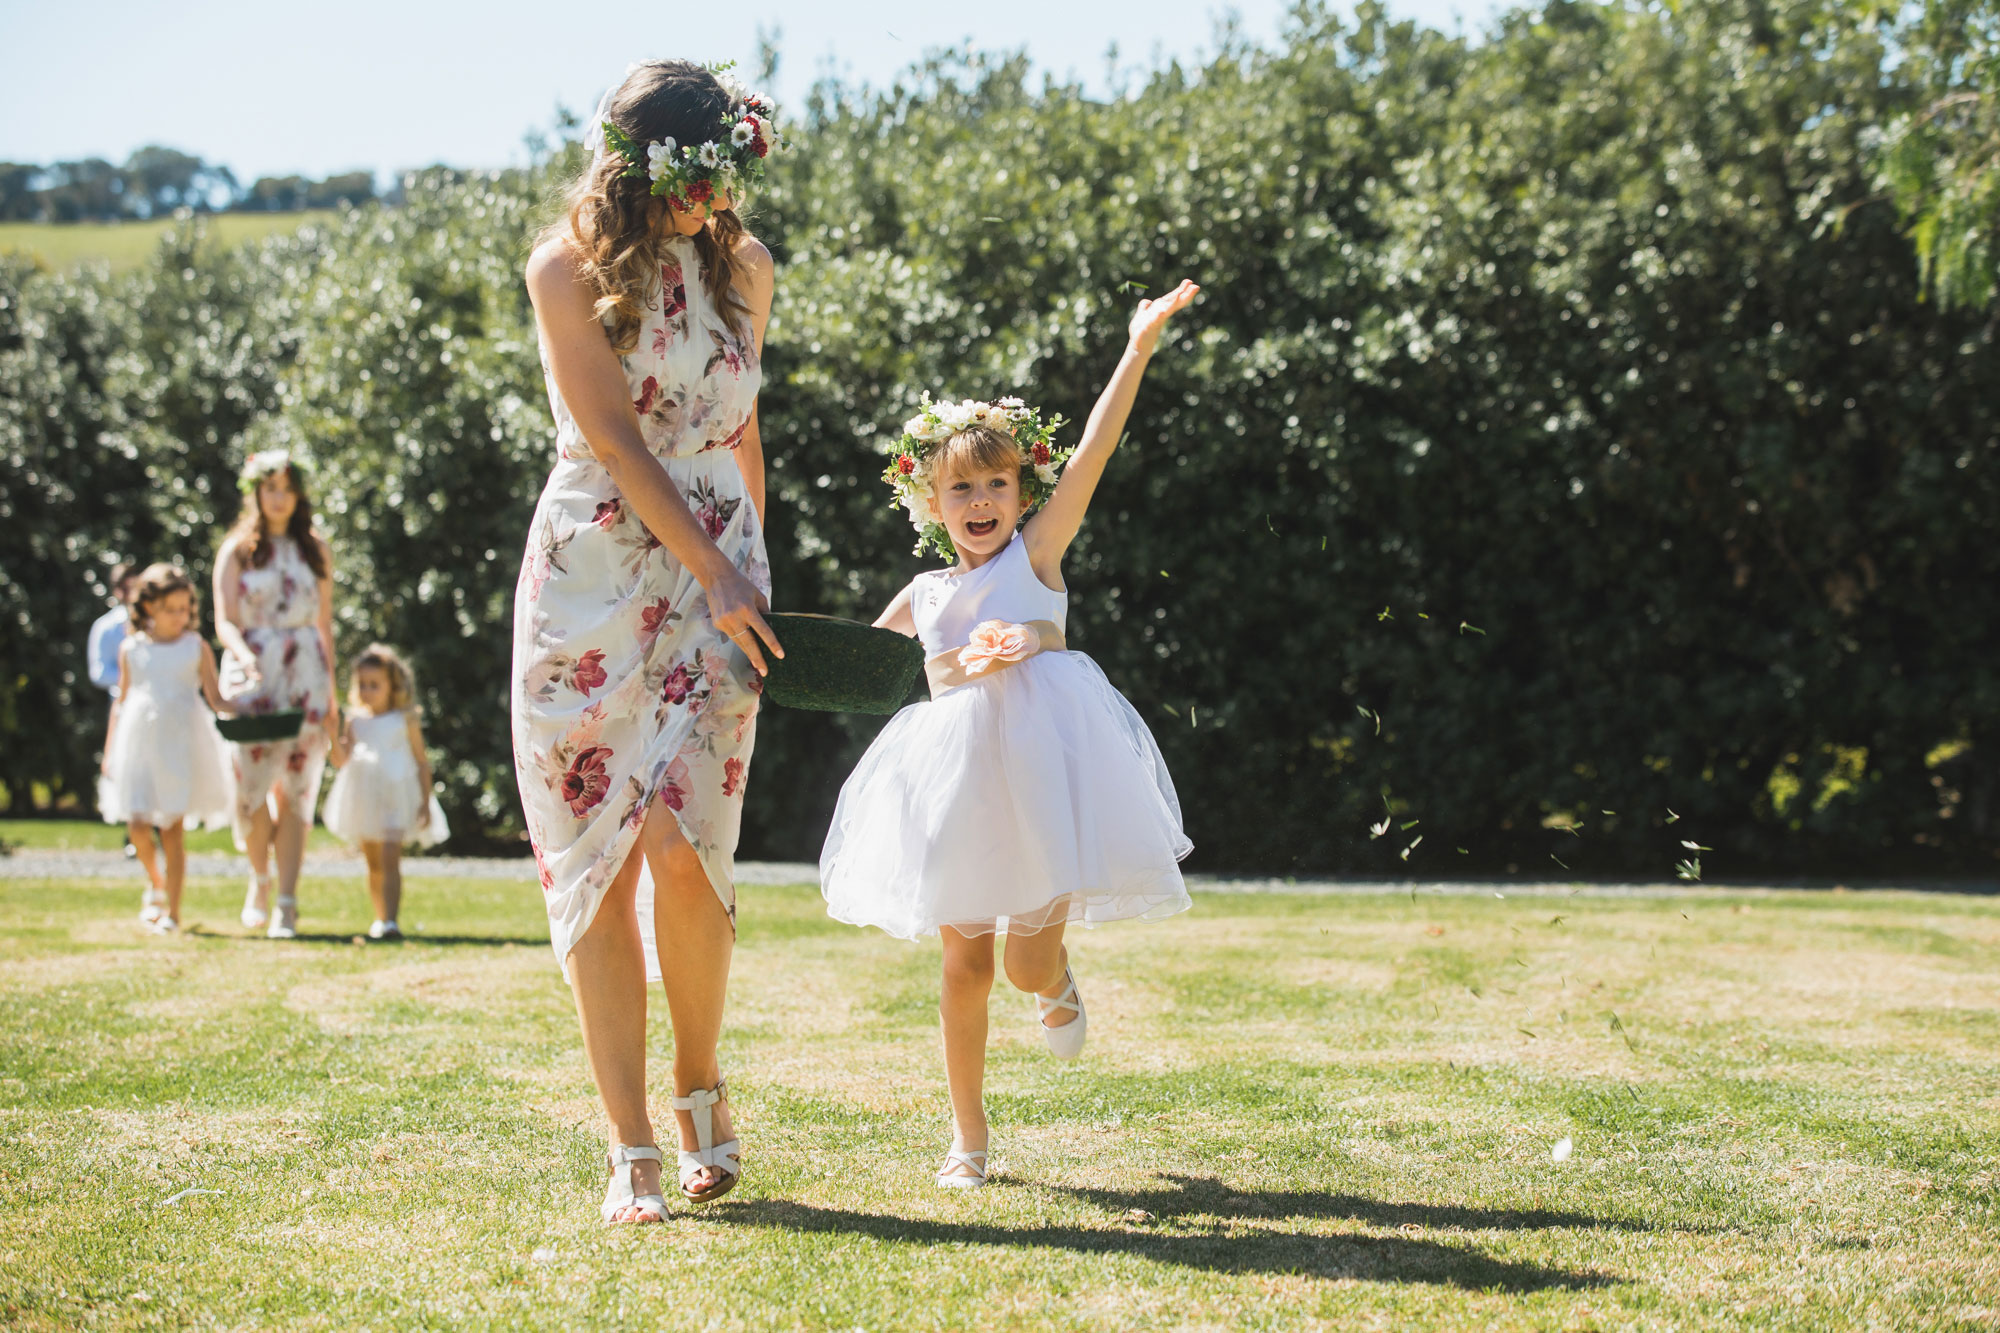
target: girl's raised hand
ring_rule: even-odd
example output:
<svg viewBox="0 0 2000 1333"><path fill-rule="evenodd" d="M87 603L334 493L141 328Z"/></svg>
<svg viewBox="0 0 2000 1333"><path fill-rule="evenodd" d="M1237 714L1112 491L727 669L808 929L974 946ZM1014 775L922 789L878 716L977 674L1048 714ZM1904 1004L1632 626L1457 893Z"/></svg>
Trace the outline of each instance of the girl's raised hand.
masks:
<svg viewBox="0 0 2000 1333"><path fill-rule="evenodd" d="M1190 280L1184 279L1177 287L1162 297L1141 301L1130 322L1129 336L1132 347L1148 355L1152 353L1170 317L1189 304L1202 289Z"/></svg>

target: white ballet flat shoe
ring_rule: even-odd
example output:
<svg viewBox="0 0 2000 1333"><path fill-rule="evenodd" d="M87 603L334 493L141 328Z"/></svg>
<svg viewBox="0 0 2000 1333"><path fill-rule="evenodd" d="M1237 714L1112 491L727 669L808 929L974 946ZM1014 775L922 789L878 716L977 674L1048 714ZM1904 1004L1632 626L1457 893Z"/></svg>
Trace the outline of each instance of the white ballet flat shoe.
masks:
<svg viewBox="0 0 2000 1333"><path fill-rule="evenodd" d="M275 900L275 913L271 918L266 933L269 939L296 939L297 900L295 895L280 894Z"/></svg>
<svg viewBox="0 0 2000 1333"><path fill-rule="evenodd" d="M375 920L368 929L368 938L372 941L387 941L392 942L402 940L403 936L397 920Z"/></svg>
<svg viewBox="0 0 2000 1333"><path fill-rule="evenodd" d="M660 1222L666 1218L666 1203L662 1194L635 1195L632 1183L632 1163L636 1161L662 1161L661 1150L655 1146L632 1146L613 1144L607 1155L612 1174L607 1183L606 1194L600 1210L602 1221L607 1225L619 1223L618 1214L629 1208L639 1211L640 1217L629 1220L633 1223Z"/></svg>
<svg viewBox="0 0 2000 1333"><path fill-rule="evenodd" d="M681 1150L678 1155L680 1188L683 1196L692 1202L706 1202L720 1197L734 1188L740 1177L740 1142L736 1137L718 1144L714 1140L713 1107L726 1098L726 1080L719 1080L712 1089L695 1089L686 1097L673 1097L670 1103L674 1109L691 1111L698 1144L697 1150ZM722 1172L721 1182L706 1190L697 1192L689 1188L689 1182L705 1168Z"/></svg>
<svg viewBox="0 0 2000 1333"><path fill-rule="evenodd" d="M1053 1000L1038 993L1034 996L1038 1020L1050 1051L1058 1058L1067 1061L1077 1059L1085 1044L1087 1017L1070 969L1065 966L1064 991ZM1075 1012L1075 1017L1061 1026L1050 1026L1046 1021L1048 1016L1065 1009Z"/></svg>
<svg viewBox="0 0 2000 1333"><path fill-rule="evenodd" d="M245 928L253 930L265 927L271 918L267 905L271 886L271 878L268 874L261 876L252 873L239 919Z"/></svg>
<svg viewBox="0 0 2000 1333"><path fill-rule="evenodd" d="M171 916L163 912L149 923L149 928L152 933L160 935L170 935L176 933L179 929L179 923Z"/></svg>
<svg viewBox="0 0 2000 1333"><path fill-rule="evenodd" d="M152 925L166 914L167 895L163 889L149 888L143 894L139 919L143 924Z"/></svg>
<svg viewBox="0 0 2000 1333"><path fill-rule="evenodd" d="M936 1178L938 1185L943 1188L967 1190L981 1188L988 1183L987 1161L989 1155L987 1150L951 1150ZM964 1172L954 1170L955 1165L965 1168Z"/></svg>

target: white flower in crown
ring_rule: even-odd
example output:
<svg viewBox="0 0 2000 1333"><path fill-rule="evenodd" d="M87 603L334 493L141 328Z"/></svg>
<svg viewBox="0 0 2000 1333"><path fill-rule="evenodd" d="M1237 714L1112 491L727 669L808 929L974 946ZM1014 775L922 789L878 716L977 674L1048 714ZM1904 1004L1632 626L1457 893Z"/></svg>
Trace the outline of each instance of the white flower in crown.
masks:
<svg viewBox="0 0 2000 1333"><path fill-rule="evenodd" d="M749 144L756 134L756 128L752 120L746 119L738 123L731 132L731 140L734 145L741 147Z"/></svg>
<svg viewBox="0 0 2000 1333"><path fill-rule="evenodd" d="M1010 412L1017 411L1026 407L1024 400L1015 396L1007 396L999 399L995 405Z"/></svg>
<svg viewBox="0 0 2000 1333"><path fill-rule="evenodd" d="M647 147L647 176L654 181L658 181L663 172L671 169L672 162L677 146L675 139L668 137Z"/></svg>
<svg viewBox="0 0 2000 1333"><path fill-rule="evenodd" d="M702 166L712 169L716 168L722 160L718 146L713 141L702 144L698 153L698 160Z"/></svg>
<svg viewBox="0 0 2000 1333"><path fill-rule="evenodd" d="M966 401L941 405L937 410L937 415L949 433L956 433L965 429L974 423L970 404Z"/></svg>
<svg viewBox="0 0 2000 1333"><path fill-rule="evenodd" d="M1034 472L1038 480L1047 485L1054 486L1058 480L1056 471L1052 464L1039 464L1034 466Z"/></svg>

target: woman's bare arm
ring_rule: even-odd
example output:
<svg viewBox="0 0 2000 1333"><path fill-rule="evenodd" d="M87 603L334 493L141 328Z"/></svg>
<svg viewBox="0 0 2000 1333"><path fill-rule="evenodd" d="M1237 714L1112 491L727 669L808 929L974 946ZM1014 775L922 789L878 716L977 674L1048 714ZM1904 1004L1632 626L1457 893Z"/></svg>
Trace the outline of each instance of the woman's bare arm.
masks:
<svg viewBox="0 0 2000 1333"><path fill-rule="evenodd" d="M212 581L216 618L216 632L225 649L242 665L250 682L255 683L260 675L256 654L249 644L238 621L239 613L238 586L243 557L240 545L234 541L226 541L219 552Z"/></svg>
<svg viewBox="0 0 2000 1333"><path fill-rule="evenodd" d="M746 237L737 250L742 279L737 285L751 312L753 343L760 361L763 354L766 329L774 295L774 262L767 248L753 238ZM766 516L766 472L759 412L754 404L735 454L738 467L761 526Z"/></svg>
<svg viewBox="0 0 2000 1333"><path fill-rule="evenodd" d="M760 674L768 670L758 641L781 657L778 641L758 610L759 593L713 542L690 511L684 497L645 445L623 370L594 311L594 297L565 243L552 240L536 250L527 267L527 284L556 386L594 455L638 517L705 589L711 620L743 650Z"/></svg>

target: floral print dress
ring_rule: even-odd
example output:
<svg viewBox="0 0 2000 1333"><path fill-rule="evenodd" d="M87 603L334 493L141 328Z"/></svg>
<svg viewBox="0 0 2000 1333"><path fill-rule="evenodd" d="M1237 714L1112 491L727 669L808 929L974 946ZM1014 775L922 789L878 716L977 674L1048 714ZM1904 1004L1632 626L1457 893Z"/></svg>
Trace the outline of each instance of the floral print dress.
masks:
<svg viewBox="0 0 2000 1333"><path fill-rule="evenodd" d="M713 624L701 585L634 513L590 449L548 372L546 348L542 358L556 429L557 459L534 514L516 593L511 694L514 753L518 783L559 962L586 932L609 885L633 850L646 811L657 801L671 809L733 924L735 911L734 860L758 700L758 679L741 652ZM735 331L708 299L691 237L667 243L660 278L632 353L621 358L642 436L717 547L767 596L771 585L763 532L734 456L755 407L762 371L749 331Z"/></svg>
<svg viewBox="0 0 2000 1333"><path fill-rule="evenodd" d="M329 746L324 724L332 705L332 672L318 628L320 583L290 536L267 537L272 555L260 569L242 560L237 583L237 621L249 646L256 652L259 678L253 685L233 654L225 654L220 679L221 692L247 716L302 709L307 716L297 737L284 741L232 744L230 750L236 790L234 829L236 846L244 849L248 826L259 804L272 801L280 791L310 829Z"/></svg>

